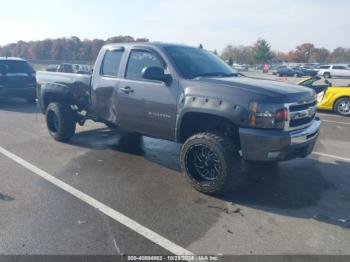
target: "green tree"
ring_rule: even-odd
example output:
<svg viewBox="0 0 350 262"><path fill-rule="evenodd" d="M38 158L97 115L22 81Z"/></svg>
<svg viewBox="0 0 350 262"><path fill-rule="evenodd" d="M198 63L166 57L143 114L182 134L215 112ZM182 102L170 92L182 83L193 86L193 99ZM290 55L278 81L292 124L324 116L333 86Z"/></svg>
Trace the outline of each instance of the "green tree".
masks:
<svg viewBox="0 0 350 262"><path fill-rule="evenodd" d="M273 58L273 54L271 51L271 46L269 42L267 40L263 39L258 39L253 48L255 60L259 63L265 63L272 58Z"/></svg>

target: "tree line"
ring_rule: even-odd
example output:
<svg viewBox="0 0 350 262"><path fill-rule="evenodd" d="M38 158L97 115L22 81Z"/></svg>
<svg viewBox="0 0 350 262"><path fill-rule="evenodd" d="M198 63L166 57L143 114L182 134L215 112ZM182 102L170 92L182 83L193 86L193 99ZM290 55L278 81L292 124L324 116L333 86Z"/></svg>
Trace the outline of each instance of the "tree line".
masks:
<svg viewBox="0 0 350 262"><path fill-rule="evenodd" d="M31 41L29 42L21 41L3 46L0 46L0 56L6 56L19 57L27 59L40 60L49 60L72 61L85 61L94 62L102 46L109 43L134 42L145 42L150 41L146 38L138 38L136 39L130 36L116 36L109 38L106 40L97 39L89 40L88 39L82 40L74 36L69 38L47 39L39 41Z"/></svg>
<svg viewBox="0 0 350 262"><path fill-rule="evenodd" d="M120 36L109 37L107 40L97 39L90 40L86 39L82 40L75 36L69 38L47 39L39 41L28 41L30 42L20 41L0 47L0 56L11 56L34 60L78 61L86 61L92 63L94 62L102 46L108 43L135 42L148 42L148 38L134 38L131 36ZM324 63L350 63L350 48L339 47L331 51L325 48L316 47L313 43L305 43L298 46L293 50L286 52L274 51L268 41L264 39L258 39L255 44L251 46L237 45L227 45L219 55L217 51L213 52L218 55L230 64L236 63L249 64L251 65L265 63L275 63L286 62L307 63L311 62Z"/></svg>
<svg viewBox="0 0 350 262"><path fill-rule="evenodd" d="M230 64L235 63L248 64L255 65L253 64L286 62L303 63L345 63L350 64L350 48L338 47L331 51L325 48L316 47L313 43L304 43L298 46L293 50L286 52L274 51L268 41L264 39L258 39L256 43L252 46L245 46L241 45L237 46L229 45L225 47L221 55L221 58Z"/></svg>

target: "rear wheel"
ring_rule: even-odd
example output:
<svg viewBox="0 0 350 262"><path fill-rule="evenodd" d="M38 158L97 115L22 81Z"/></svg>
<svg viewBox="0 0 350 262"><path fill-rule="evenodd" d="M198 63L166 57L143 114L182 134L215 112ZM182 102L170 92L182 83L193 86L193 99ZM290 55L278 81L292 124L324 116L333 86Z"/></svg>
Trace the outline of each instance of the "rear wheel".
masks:
<svg viewBox="0 0 350 262"><path fill-rule="evenodd" d="M344 116L350 116L350 97L346 97L338 100L335 104L334 108L337 113Z"/></svg>
<svg viewBox="0 0 350 262"><path fill-rule="evenodd" d="M74 112L69 105L58 103L50 103L46 111L46 119L47 127L51 136L58 141L65 142L69 140L74 135L76 126L76 116Z"/></svg>
<svg viewBox="0 0 350 262"><path fill-rule="evenodd" d="M238 149L231 140L223 135L211 133L199 133L189 138L182 147L180 157L182 170L186 173L188 180L193 187L200 192L208 194L215 194L222 193L226 191L234 189L240 185L242 181L241 162L241 158L238 152Z"/></svg>

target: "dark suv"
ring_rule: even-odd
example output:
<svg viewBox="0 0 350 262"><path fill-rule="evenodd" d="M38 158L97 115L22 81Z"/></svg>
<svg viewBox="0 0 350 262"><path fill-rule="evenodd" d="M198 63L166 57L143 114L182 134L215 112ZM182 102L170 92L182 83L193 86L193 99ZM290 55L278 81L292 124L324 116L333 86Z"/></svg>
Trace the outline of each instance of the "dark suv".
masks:
<svg viewBox="0 0 350 262"><path fill-rule="evenodd" d="M35 72L31 66L24 60L19 58L0 57L0 97L11 97L24 98L29 102L34 103L36 98L36 76Z"/></svg>

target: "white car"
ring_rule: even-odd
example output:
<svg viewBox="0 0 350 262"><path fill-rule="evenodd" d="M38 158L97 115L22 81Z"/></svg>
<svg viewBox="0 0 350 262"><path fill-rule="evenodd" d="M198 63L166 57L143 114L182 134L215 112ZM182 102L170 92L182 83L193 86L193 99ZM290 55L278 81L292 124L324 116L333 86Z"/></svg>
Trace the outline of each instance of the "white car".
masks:
<svg viewBox="0 0 350 262"><path fill-rule="evenodd" d="M319 76L323 76L324 78L341 77L350 77L350 68L346 65L321 65L319 69L318 74Z"/></svg>

